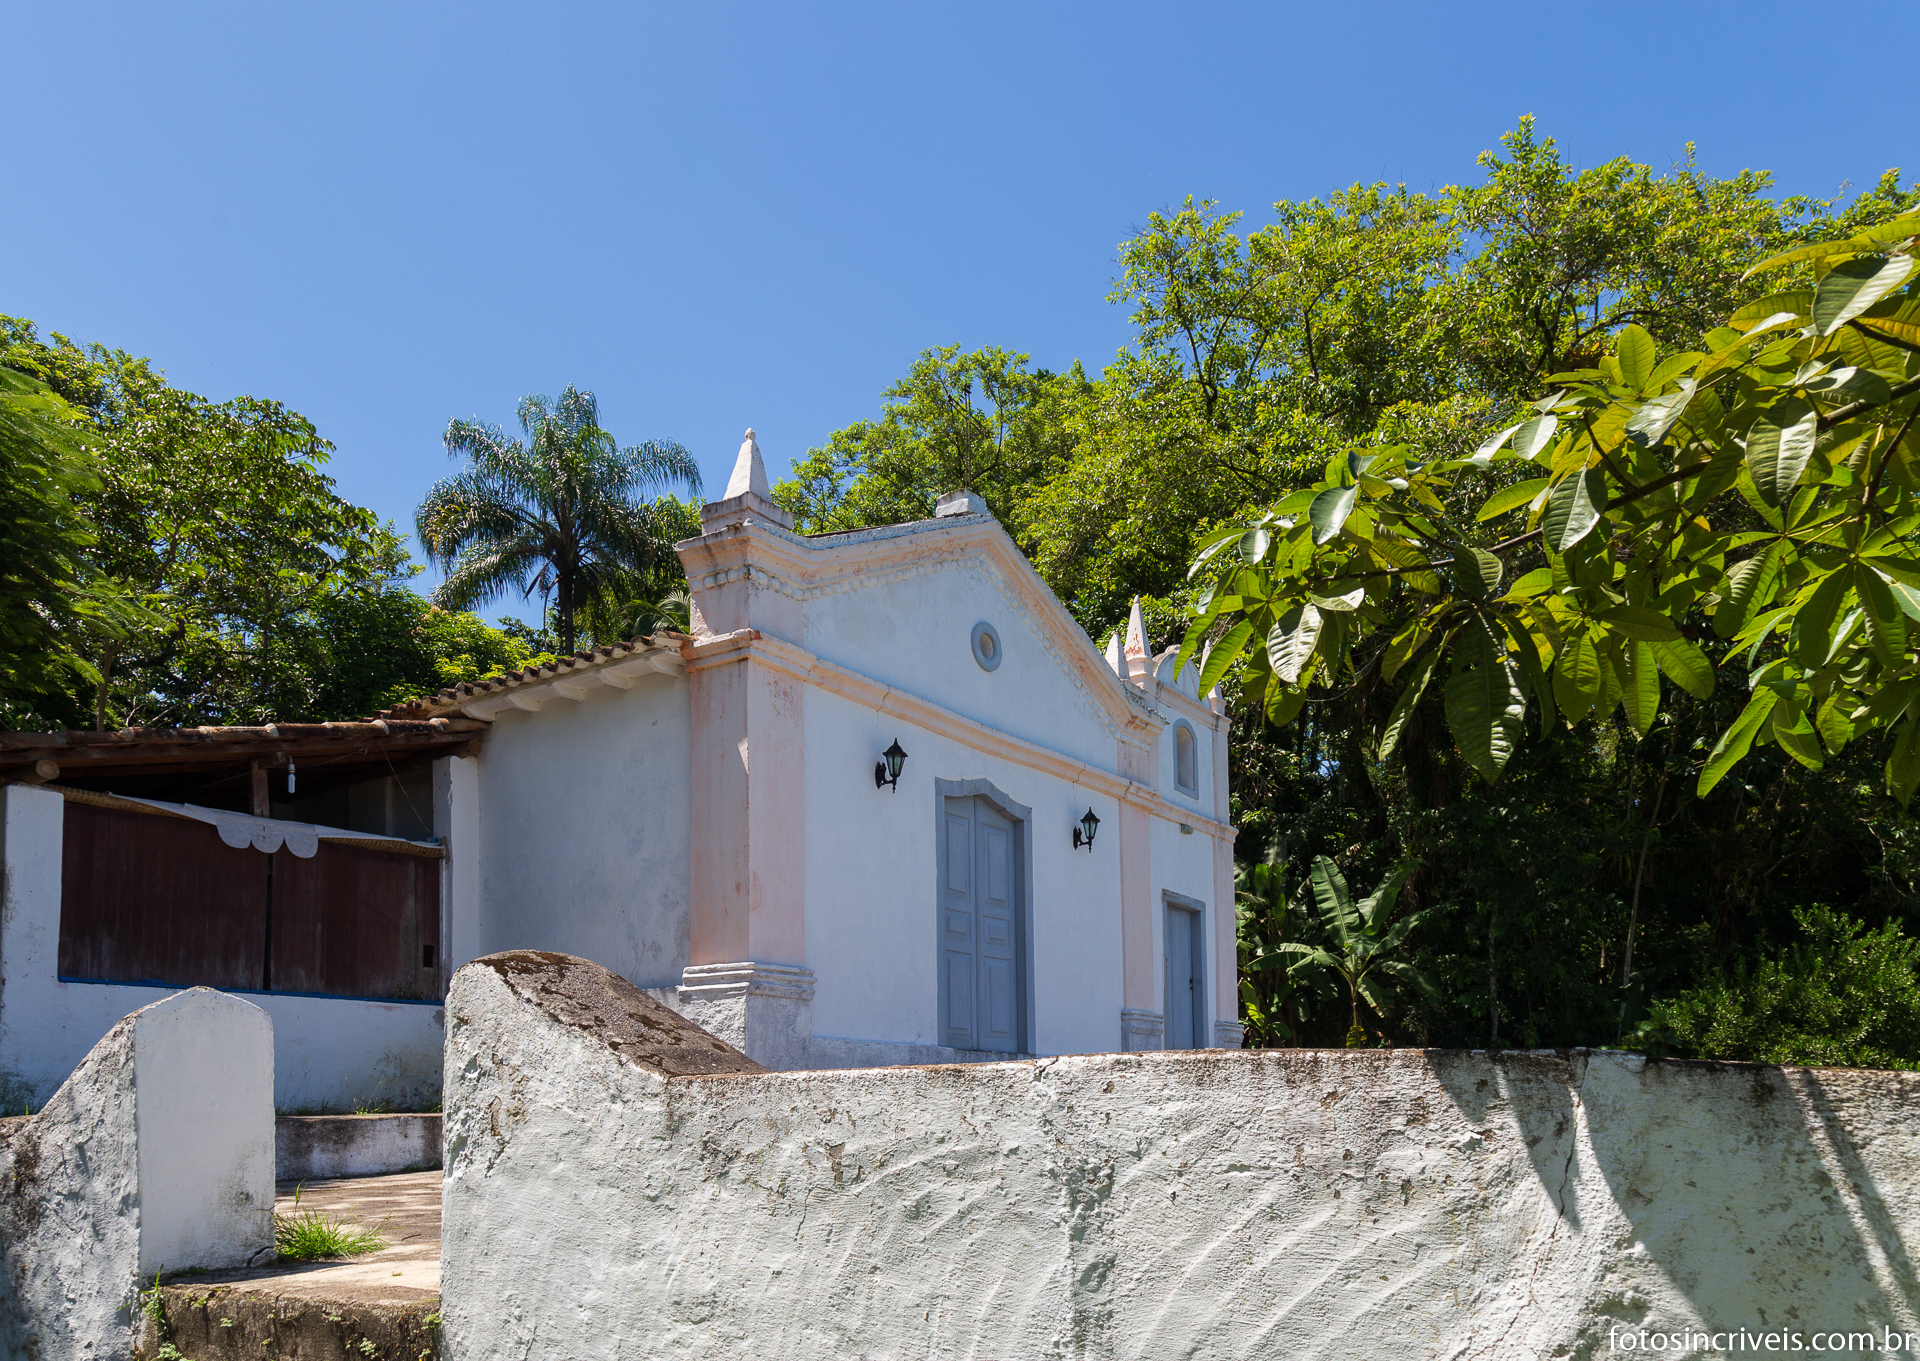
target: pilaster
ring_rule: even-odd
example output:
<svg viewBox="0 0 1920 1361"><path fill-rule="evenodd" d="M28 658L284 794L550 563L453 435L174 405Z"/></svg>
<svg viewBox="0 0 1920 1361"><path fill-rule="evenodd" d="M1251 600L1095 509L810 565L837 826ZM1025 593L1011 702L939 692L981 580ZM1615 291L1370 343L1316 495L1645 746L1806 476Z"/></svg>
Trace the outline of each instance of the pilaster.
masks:
<svg viewBox="0 0 1920 1361"><path fill-rule="evenodd" d="M1123 1005L1130 1012L1156 1014L1159 1001L1154 936L1151 853L1153 814L1149 806L1124 796L1118 803L1117 849L1120 873L1123 980Z"/></svg>
<svg viewBox="0 0 1920 1361"><path fill-rule="evenodd" d="M678 990L679 1010L690 1020L771 1070L785 1071L810 1067L807 1053L811 1036L811 1002L814 995L814 973L809 969L748 961L688 965Z"/></svg>
<svg viewBox="0 0 1920 1361"><path fill-rule="evenodd" d="M696 966L746 960L797 967L805 962L804 681L755 659L750 636L706 656L695 656L688 665L692 727L691 963Z"/></svg>
<svg viewBox="0 0 1920 1361"><path fill-rule="evenodd" d="M1165 1049L1165 1019L1162 1013L1150 1010L1128 1008L1121 1011L1122 1052L1159 1051Z"/></svg>

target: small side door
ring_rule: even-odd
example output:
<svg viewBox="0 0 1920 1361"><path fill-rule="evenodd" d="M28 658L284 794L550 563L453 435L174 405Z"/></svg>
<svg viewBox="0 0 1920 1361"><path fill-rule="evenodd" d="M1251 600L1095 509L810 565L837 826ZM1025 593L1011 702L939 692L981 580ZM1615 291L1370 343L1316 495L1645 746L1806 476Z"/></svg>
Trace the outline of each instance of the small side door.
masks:
<svg viewBox="0 0 1920 1361"><path fill-rule="evenodd" d="M1166 1047L1171 1050L1204 1047L1204 983L1199 969L1205 957L1200 937L1201 912L1170 902L1166 905L1165 928L1166 986Z"/></svg>

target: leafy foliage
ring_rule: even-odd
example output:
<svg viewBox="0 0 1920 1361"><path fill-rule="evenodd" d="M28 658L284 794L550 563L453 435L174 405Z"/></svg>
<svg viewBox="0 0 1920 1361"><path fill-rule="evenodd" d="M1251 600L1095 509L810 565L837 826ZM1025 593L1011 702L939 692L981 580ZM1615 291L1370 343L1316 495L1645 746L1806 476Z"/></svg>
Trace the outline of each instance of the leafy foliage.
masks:
<svg viewBox="0 0 1920 1361"><path fill-rule="evenodd" d="M84 419L42 383L10 367L0 366L0 559L7 567L0 579L0 713L61 692L70 681L91 679L87 666L66 646L66 635L83 626L117 636L133 618L122 598L98 578L86 554L95 541L75 497L98 490L99 478L84 446Z"/></svg>
<svg viewBox="0 0 1920 1361"><path fill-rule="evenodd" d="M1664 1002L1657 1002L1631 1041L1655 1054L1806 1065L1896 1069L1920 1068L1920 941L1907 937L1893 921L1871 930L1860 919L1817 905L1794 913L1802 937L1774 955L1751 957Z"/></svg>
<svg viewBox="0 0 1920 1361"><path fill-rule="evenodd" d="M1329 459L1322 480L1292 493L1251 524L1215 531L1192 569L1203 581L1182 658L1218 633L1202 667L1202 688L1242 665L1242 693L1276 724L1291 720L1315 686L1342 685L1369 668L1400 688L1380 735L1380 759L1392 753L1409 712L1437 677L1452 738L1469 766L1496 781L1524 736L1530 700L1542 725L1621 714L1644 737L1659 713L1662 676L1698 700L1713 695L1716 669L1698 641L1709 629L1731 643L1720 665L1748 662L1751 698L1705 759L1697 783L1703 796L1760 740L1817 769L1861 730L1894 728L1885 782L1904 805L1920 780L1920 676L1906 642L1907 619L1920 618L1920 440L1910 439L1920 392L1920 289L1911 285L1920 214L1909 214L1843 241L1799 248L1756 268L1810 261L1816 286L1771 295L1740 310L1699 349L1661 358L1650 335L1629 323L1593 367L1557 376L1565 385L1465 458L1424 461L1405 444L1342 449ZM1509 463L1523 470L1481 505L1477 534L1450 507L1463 485L1495 480ZM1509 563L1545 559L1524 573Z"/></svg>
<svg viewBox="0 0 1920 1361"><path fill-rule="evenodd" d="M795 478L776 489L775 499L792 512L802 533L825 533L932 517L939 494L964 487L976 490L1003 513L1018 504L1022 493L1063 464L1073 449L1065 411L1087 382L1077 368L1067 375L1028 371L1028 356L994 348L963 352L956 345L922 351L904 378L884 391L881 417L835 431L824 449L814 450L795 467Z"/></svg>
<svg viewBox="0 0 1920 1361"><path fill-rule="evenodd" d="M701 479L692 455L673 441L653 441L621 449L600 424L594 395L568 386L557 399L534 395L523 399L517 412L526 443L485 422L453 420L444 438L450 456L468 459L466 471L434 485L416 513L416 531L431 560L448 575L434 597L444 606L459 609L491 599L510 588L553 597L562 651L572 653L576 642L575 613L593 602L612 603L636 577L658 567L670 554L651 507L634 499L644 489L675 480L698 492Z"/></svg>
<svg viewBox="0 0 1920 1361"><path fill-rule="evenodd" d="M43 343L29 322L0 318L0 363L41 380L82 416L75 434L93 451L92 480L70 493L89 540L76 551L95 589L119 593L139 612L122 617L86 610L54 621L68 670L77 680L8 716L13 724L58 727L251 723L313 715L333 647L327 628L397 590L408 569L400 539L369 512L342 499L322 470L331 447L307 420L276 402L246 397L219 404L169 385L148 361L97 345L83 347L61 335Z"/></svg>
<svg viewBox="0 0 1920 1361"><path fill-rule="evenodd" d="M1350 1023L1346 1038L1349 1048L1366 1044L1360 1011L1362 1001L1382 1020L1392 1010L1397 989L1404 986L1430 998L1438 995L1433 981L1414 964L1399 956L1411 933L1421 924L1422 914L1415 912L1394 921L1397 900L1414 866L1405 863L1393 869L1370 896L1356 903L1338 865L1323 855L1313 859L1308 881L1324 935L1323 945L1285 939L1246 965L1250 972L1273 968L1289 962L1289 973L1298 976L1323 972L1338 978L1349 996Z"/></svg>

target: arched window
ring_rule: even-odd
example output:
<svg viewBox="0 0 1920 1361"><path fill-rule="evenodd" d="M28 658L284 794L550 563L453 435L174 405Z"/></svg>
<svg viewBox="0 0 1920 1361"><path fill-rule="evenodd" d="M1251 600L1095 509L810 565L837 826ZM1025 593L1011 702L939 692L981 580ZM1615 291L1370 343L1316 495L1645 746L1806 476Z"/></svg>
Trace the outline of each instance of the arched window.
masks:
<svg viewBox="0 0 1920 1361"><path fill-rule="evenodd" d="M1198 787L1196 741L1194 730L1185 720L1178 720L1174 729L1175 767L1175 781L1178 788L1186 793L1198 797Z"/></svg>

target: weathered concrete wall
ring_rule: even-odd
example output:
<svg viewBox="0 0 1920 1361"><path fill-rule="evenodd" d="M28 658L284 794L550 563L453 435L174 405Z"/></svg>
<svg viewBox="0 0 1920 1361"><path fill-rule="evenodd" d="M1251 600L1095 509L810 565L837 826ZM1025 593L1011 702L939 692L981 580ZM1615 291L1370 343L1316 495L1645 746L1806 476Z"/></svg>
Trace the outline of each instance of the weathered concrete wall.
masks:
<svg viewBox="0 0 1920 1361"><path fill-rule="evenodd" d="M17 1113L23 1105L42 1106L103 1036L127 1015L177 993L176 988L60 981L58 973L64 799L55 791L10 784L0 787L0 1039L0 1113ZM382 1002L251 993L247 997L271 1015L277 1051L273 1066L276 1102L281 1108L349 1107L362 1102L408 1103L437 1094L444 1037L442 1010L437 1004Z"/></svg>
<svg viewBox="0 0 1920 1361"><path fill-rule="evenodd" d="M139 1281L162 1269L241 1267L254 1264L273 1251L272 1024L262 1009L209 989L193 989L144 1008L115 1025L41 1111L0 1125L0 1357L119 1359L134 1340L129 1304Z"/></svg>
<svg viewBox="0 0 1920 1361"><path fill-rule="evenodd" d="M1920 1219L1920 1076L1729 1065L1651 1064L1624 1054L1288 1051L1100 1055L979 1066L678 1078L673 1066L604 1041L589 1017L632 1010L625 1001L593 1003L577 969L570 1014L557 1014L523 976L484 961L457 974L449 1004L443 1312L458 1361L497 1357L1271 1356L1348 1358L1604 1356L1616 1329L1795 1330L1805 1343L1823 1328L1920 1330L1913 1251Z"/></svg>
<svg viewBox="0 0 1920 1361"><path fill-rule="evenodd" d="M275 1179L296 1181L371 1176L426 1169L440 1164L442 1119L438 1113L278 1117L275 1122Z"/></svg>

